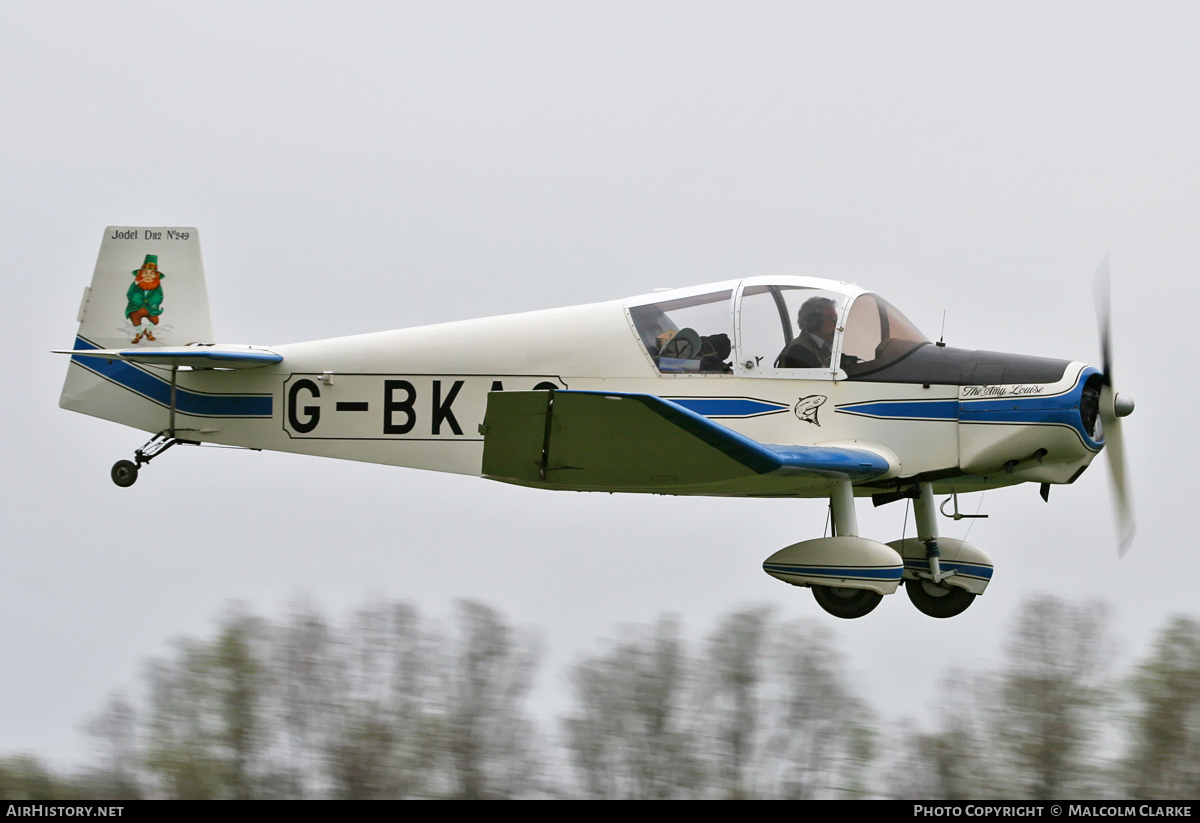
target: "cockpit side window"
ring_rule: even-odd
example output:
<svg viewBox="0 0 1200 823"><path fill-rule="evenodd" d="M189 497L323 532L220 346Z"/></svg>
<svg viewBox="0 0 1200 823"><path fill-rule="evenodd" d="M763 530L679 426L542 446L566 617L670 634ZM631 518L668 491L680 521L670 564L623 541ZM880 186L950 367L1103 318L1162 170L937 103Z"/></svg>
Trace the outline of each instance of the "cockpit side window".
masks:
<svg viewBox="0 0 1200 823"><path fill-rule="evenodd" d="M878 295L868 293L859 295L851 307L844 332L842 351L842 367L851 379L882 369L904 357L929 341L902 313Z"/></svg>
<svg viewBox="0 0 1200 823"><path fill-rule="evenodd" d="M779 287L774 285L745 286L741 294L739 313L739 361L753 364L747 368L760 370L772 368L779 353L793 338L792 324L787 307Z"/></svg>
<svg viewBox="0 0 1200 823"><path fill-rule="evenodd" d="M732 330L731 311L732 290L715 292L629 307L629 312L639 337L661 373L696 373L719 374L732 372L731 351Z"/></svg>

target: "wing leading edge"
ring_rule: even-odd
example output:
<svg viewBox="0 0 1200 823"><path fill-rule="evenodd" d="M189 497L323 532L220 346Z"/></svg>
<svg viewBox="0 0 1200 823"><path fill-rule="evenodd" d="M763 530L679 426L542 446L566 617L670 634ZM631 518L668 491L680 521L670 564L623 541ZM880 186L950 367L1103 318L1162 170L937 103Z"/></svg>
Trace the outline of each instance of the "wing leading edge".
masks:
<svg viewBox="0 0 1200 823"><path fill-rule="evenodd" d="M841 446L785 446L758 443L677 404L652 395L579 391L490 392L484 426L483 475L492 479L524 485L567 490L651 492L685 494L786 496L825 489L834 481L848 479L859 482L881 477L894 468L888 459L871 450Z"/></svg>

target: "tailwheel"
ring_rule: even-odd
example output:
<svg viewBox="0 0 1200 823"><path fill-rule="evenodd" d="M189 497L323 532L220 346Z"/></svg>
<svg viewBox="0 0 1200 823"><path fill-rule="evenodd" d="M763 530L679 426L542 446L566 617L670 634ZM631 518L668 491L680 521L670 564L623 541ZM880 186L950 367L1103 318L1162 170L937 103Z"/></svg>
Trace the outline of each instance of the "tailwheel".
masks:
<svg viewBox="0 0 1200 823"><path fill-rule="evenodd" d="M940 584L924 579L907 579L903 585L910 600L922 613L935 618L948 618L960 614L970 606L976 596L962 588Z"/></svg>
<svg viewBox="0 0 1200 823"><path fill-rule="evenodd" d="M117 461L113 466L110 473L112 481L120 487L130 487L136 482L140 468L176 444L193 445L201 445L198 441L183 440L174 436L174 430L167 430L154 435L146 444L134 452L135 461L123 460Z"/></svg>
<svg viewBox="0 0 1200 823"><path fill-rule="evenodd" d="M121 487L127 487L131 486L136 482L138 474L138 467L134 462L127 460L120 460L115 463L111 470L111 478L114 483Z"/></svg>
<svg viewBox="0 0 1200 823"><path fill-rule="evenodd" d="M850 619L861 617L872 611L882 599L883 595L873 591L864 589L821 586L813 585L811 589L819 605L827 612L839 618Z"/></svg>

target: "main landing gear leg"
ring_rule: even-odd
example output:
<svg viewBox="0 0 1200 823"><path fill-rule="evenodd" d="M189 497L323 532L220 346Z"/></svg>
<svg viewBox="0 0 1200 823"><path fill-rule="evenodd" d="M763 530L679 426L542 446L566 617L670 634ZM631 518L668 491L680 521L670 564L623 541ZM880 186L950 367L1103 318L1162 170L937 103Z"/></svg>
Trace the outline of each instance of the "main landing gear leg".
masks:
<svg viewBox="0 0 1200 823"><path fill-rule="evenodd" d="M816 600L824 610L837 617L848 618L861 617L874 609L884 596L871 590L813 585L811 589ZM831 492L830 499L834 536L858 536L858 532L852 484L848 479L837 483Z"/></svg>
<svg viewBox="0 0 1200 823"><path fill-rule="evenodd" d="M852 484L848 479L838 482L831 492L830 501L834 531L834 536L858 536L858 530Z"/></svg>
<svg viewBox="0 0 1200 823"><path fill-rule="evenodd" d="M176 444L199 445L197 441L186 440L177 438L175 425L176 411L176 384L178 367L172 367L171 374L169 409L169 423L168 428L156 434L140 448L135 451L134 461L124 460L117 461L112 467L110 475L114 483L121 487L130 487L136 482L140 467Z"/></svg>
<svg viewBox="0 0 1200 823"><path fill-rule="evenodd" d="M934 498L932 484L927 482L919 485L919 494L914 501L915 516L919 539L924 543L929 567L929 572L917 572L917 578L905 577L904 586L911 602L924 614L939 618L952 617L966 610L974 600L975 595L959 587L945 584L946 579L955 575L954 571L942 572L940 565L940 555Z"/></svg>

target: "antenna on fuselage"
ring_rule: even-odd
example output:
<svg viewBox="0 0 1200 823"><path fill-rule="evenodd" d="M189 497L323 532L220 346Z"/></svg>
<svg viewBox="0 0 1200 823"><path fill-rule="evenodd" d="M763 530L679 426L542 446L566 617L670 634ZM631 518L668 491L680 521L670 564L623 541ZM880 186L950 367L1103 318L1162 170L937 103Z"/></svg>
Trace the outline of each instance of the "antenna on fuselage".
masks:
<svg viewBox="0 0 1200 823"><path fill-rule="evenodd" d="M947 310L944 308L940 339L936 344L939 347L945 347L944 336L945 325L946 319Z"/></svg>

